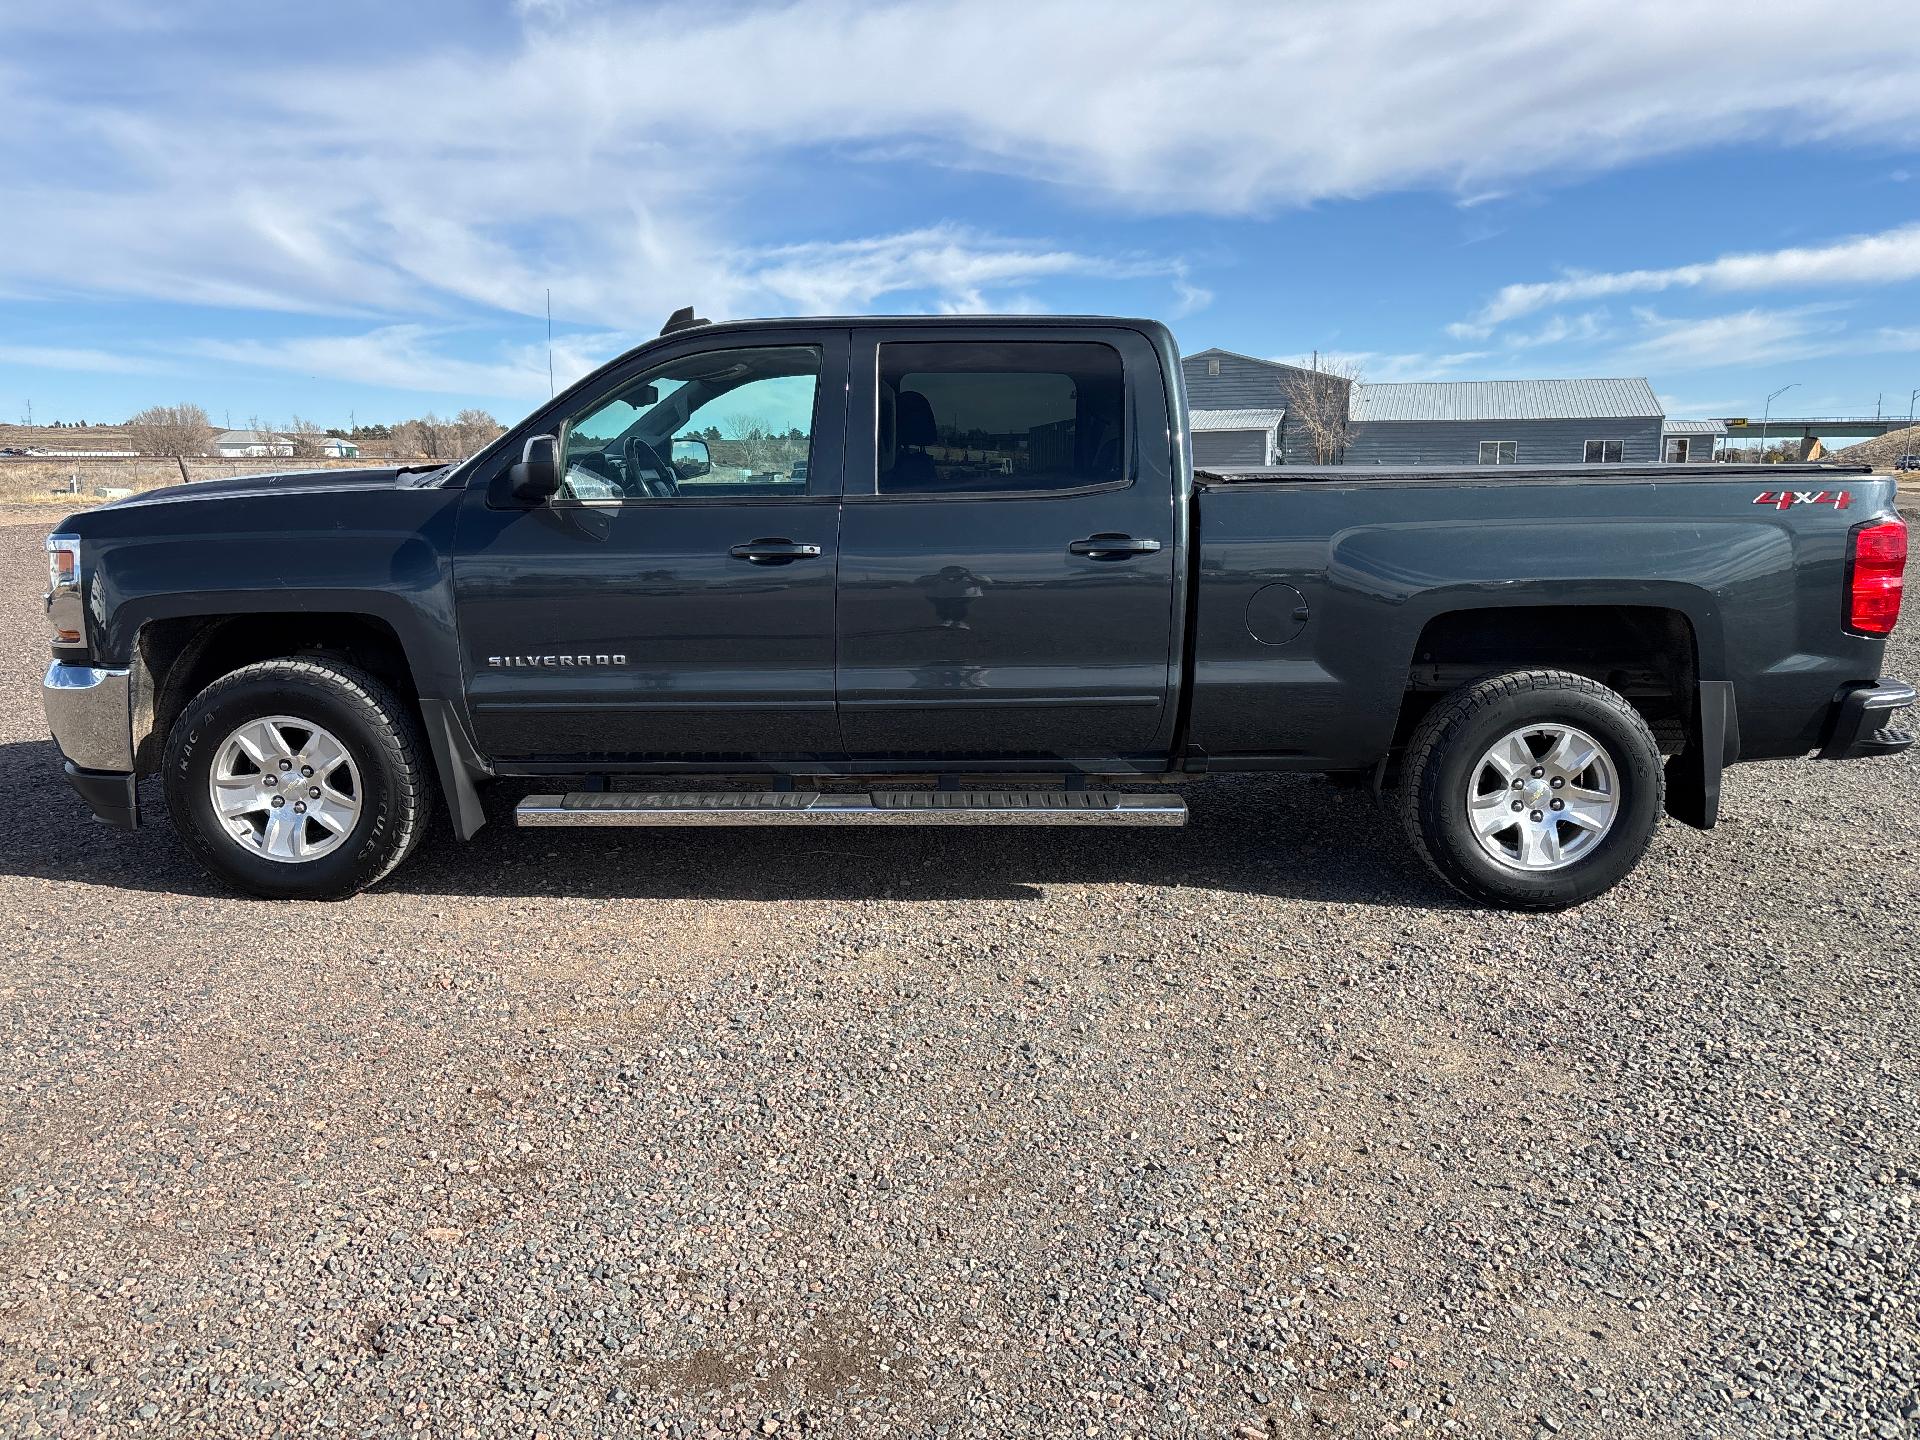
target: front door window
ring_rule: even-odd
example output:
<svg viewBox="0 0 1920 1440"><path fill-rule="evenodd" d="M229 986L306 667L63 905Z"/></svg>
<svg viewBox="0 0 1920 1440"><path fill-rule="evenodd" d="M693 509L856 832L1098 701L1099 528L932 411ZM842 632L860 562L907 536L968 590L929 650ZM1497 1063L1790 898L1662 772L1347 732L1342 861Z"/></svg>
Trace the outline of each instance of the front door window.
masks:
<svg viewBox="0 0 1920 1440"><path fill-rule="evenodd" d="M782 346L707 352L670 361L625 382L564 425L562 501L605 505L645 501L761 498L807 494L821 357L815 346Z"/></svg>

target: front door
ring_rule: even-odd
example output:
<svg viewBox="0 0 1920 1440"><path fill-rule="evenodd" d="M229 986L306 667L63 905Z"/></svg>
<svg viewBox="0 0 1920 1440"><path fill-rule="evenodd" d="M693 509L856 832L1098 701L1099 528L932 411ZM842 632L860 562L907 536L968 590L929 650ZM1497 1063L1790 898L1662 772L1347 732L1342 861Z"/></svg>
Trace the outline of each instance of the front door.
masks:
<svg viewBox="0 0 1920 1440"><path fill-rule="evenodd" d="M833 689L835 576L844 406L845 332L779 332L778 343L690 339L668 351L655 350L586 399L533 425L561 438L561 493L537 506L515 502L502 483L477 476L461 506L454 563L454 589L470 711L482 752L495 759L560 762L791 760L834 755L839 749Z"/></svg>
<svg viewBox="0 0 1920 1440"><path fill-rule="evenodd" d="M1177 546L1166 402L1152 348L1136 332L941 326L938 330L878 330L855 333L853 415L841 533L838 686L843 746L857 758L1085 760L1165 755L1173 726L1171 659Z"/></svg>

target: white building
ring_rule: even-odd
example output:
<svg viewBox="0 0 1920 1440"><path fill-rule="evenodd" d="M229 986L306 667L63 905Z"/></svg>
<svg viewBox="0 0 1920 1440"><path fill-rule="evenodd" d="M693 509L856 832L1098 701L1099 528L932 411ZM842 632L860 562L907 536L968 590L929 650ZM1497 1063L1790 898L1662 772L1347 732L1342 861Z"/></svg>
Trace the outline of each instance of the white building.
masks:
<svg viewBox="0 0 1920 1440"><path fill-rule="evenodd" d="M225 458L292 457L296 452L296 443L293 437L280 433L241 430L223 432L215 436L211 444L212 454ZM321 455L331 458L357 458L361 452L354 442L331 436L317 436L313 442Z"/></svg>
<svg viewBox="0 0 1920 1440"><path fill-rule="evenodd" d="M294 455L294 443L290 436L250 430L237 430L218 433L211 443L212 454L225 458L253 458Z"/></svg>

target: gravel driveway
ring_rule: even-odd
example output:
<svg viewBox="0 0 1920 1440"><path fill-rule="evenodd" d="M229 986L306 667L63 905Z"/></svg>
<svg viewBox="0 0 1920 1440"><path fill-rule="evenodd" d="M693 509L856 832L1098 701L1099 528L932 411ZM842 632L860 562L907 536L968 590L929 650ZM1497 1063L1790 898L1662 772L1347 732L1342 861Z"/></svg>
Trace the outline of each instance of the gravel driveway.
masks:
<svg viewBox="0 0 1920 1440"><path fill-rule="evenodd" d="M1739 768L1717 833L1667 825L1635 880L1571 916L1531 917L1467 910L1428 876L1371 801L1310 779L1235 777L1196 787L1185 832L517 834L499 825L465 847L441 835L379 890L332 907L241 901L218 892L178 851L163 816L134 836L92 825L60 779L38 706L45 520L0 529L0 998L6 1006L0 1120L0 1434L1187 1436L1910 1436L1916 1433L1920 1158L1920 765L1913 759ZM1911 623L1888 668L1920 676Z"/></svg>

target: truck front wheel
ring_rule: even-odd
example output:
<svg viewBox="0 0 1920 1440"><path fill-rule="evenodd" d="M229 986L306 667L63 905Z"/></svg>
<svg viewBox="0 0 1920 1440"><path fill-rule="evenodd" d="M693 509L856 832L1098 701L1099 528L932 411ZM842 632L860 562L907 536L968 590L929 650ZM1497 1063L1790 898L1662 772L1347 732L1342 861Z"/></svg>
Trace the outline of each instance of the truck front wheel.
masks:
<svg viewBox="0 0 1920 1440"><path fill-rule="evenodd" d="M176 829L206 870L237 889L269 898L338 899L378 882L404 860L421 838L429 815L425 749L410 710L387 686L355 667L332 661L288 658L249 665L214 681L187 705L170 731L164 759L165 792Z"/></svg>
<svg viewBox="0 0 1920 1440"><path fill-rule="evenodd" d="M1456 690L1434 706L1412 735L1404 760L1403 817L1415 845L1438 875L1471 900L1508 908L1550 911L1585 902L1621 881L1643 857L1663 807L1664 774L1658 745L1641 715L1618 693L1583 675L1534 669L1492 676Z"/></svg>

